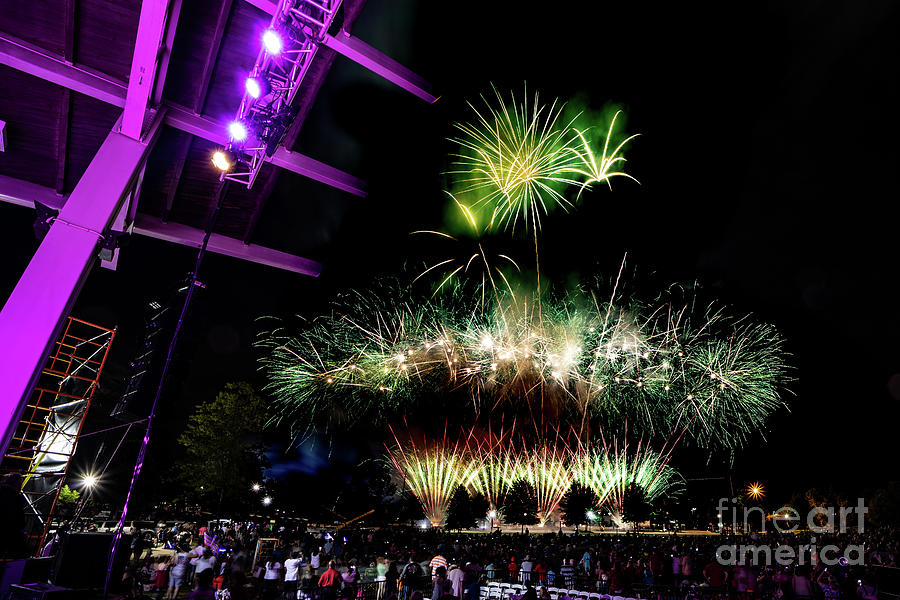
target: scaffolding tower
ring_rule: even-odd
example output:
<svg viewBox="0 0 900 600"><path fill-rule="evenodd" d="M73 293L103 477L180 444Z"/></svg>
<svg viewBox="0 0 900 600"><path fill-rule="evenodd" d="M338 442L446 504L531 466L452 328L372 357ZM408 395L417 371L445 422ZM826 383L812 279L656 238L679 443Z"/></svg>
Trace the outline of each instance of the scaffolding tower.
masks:
<svg viewBox="0 0 900 600"><path fill-rule="evenodd" d="M3 474L16 473L21 476L21 492L25 502L27 544L30 552L38 555L51 528L53 514L85 419L116 331L69 316L63 331L52 349L21 419L17 425L6 453L0 462L0 470Z"/></svg>

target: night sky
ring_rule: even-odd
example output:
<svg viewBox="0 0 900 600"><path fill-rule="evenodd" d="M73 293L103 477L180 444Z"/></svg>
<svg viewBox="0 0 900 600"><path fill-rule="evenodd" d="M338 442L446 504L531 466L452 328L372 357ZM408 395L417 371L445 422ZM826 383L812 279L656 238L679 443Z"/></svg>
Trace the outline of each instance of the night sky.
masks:
<svg viewBox="0 0 900 600"><path fill-rule="evenodd" d="M609 2L526 3L501 1L369 0L353 33L427 78L443 97L431 106L339 57L301 133L303 152L368 180L370 196L360 199L293 176L283 177L263 216L255 242L321 260L329 271L317 280L215 255L208 256L199 276L205 284L190 317L166 394L154 451L162 464L191 403L211 398L224 383L244 378L261 385L251 345L260 315L306 314L323 307L335 291L399 269L415 253L410 231L440 226L445 204L441 194L441 171L446 168L451 121L467 118L465 102L496 86L520 91L524 82L547 98L581 95L596 109L611 101L626 109L628 131L642 134L627 151L628 169L642 184L616 180L613 192L592 194L570 214L558 213L545 221L542 257L557 280L594 272L612 277L626 253L629 269L664 282L699 282L706 292L777 326L787 338L796 376L790 408L774 416L767 436L735 456L734 485L760 479L779 497L808 487L833 485L855 495L896 477L897 425L900 414L900 318L897 305L898 169L898 6L890 2L675 3ZM72 314L119 328L107 375L109 397L122 384L135 342L142 336L143 304L166 293L193 265L194 250L136 237L121 252L118 271L94 269ZM0 296L6 297L35 247L29 210L2 204ZM714 456L709 466L683 458L677 463L687 477L727 476L726 457Z"/></svg>

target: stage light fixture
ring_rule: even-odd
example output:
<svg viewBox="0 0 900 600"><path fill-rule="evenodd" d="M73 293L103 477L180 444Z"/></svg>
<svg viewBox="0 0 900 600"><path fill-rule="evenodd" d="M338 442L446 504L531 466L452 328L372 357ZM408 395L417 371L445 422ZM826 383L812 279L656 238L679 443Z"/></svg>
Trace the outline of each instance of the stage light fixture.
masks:
<svg viewBox="0 0 900 600"><path fill-rule="evenodd" d="M220 150L213 153L212 161L216 168L222 171L227 171L232 167L232 163L228 155L225 151Z"/></svg>
<svg viewBox="0 0 900 600"><path fill-rule="evenodd" d="M265 78L257 76L258 77L248 77L245 82L245 90L253 99L258 99L268 94L270 87L267 80Z"/></svg>
<svg viewBox="0 0 900 600"><path fill-rule="evenodd" d="M239 142L246 140L248 133L247 126L242 122L237 120L231 122L228 126L228 133L233 140Z"/></svg>
<svg viewBox="0 0 900 600"><path fill-rule="evenodd" d="M264 48L269 55L276 55L280 54L283 48L283 42L281 36L274 29L267 29L264 33L262 39Z"/></svg>

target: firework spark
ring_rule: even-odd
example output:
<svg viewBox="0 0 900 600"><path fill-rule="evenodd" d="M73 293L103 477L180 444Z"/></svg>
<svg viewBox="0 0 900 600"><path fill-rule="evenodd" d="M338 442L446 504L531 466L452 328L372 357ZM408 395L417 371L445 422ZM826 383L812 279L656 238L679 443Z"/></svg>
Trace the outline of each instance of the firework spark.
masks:
<svg viewBox="0 0 900 600"><path fill-rule="evenodd" d="M747 497L754 500L758 500L765 496L765 488L758 480L748 485L746 489L746 493Z"/></svg>
<svg viewBox="0 0 900 600"><path fill-rule="evenodd" d="M668 464L670 452L657 452L640 442L635 449L629 449L627 442L620 444L615 439L610 445L581 445L572 452L570 459L572 467L572 477L574 481L592 490L601 504L607 506L615 516L622 514L622 506L627 488L633 484L637 486L643 491L649 503L665 495L673 493L680 485L680 477Z"/></svg>
<svg viewBox="0 0 900 600"><path fill-rule="evenodd" d="M578 164L576 145L578 136L569 123L561 122L562 105L557 99L547 105L541 103L537 93L530 97L526 89L520 102L511 92L508 101L495 87L496 105L482 96L484 106L481 110L470 104L477 120L472 123L461 122L455 125L460 135L452 140L461 145L453 170L449 173L455 180L460 194L475 197L472 208L489 210L491 225L511 229L521 220L525 228L539 229L541 212L545 214L555 207L568 208L571 204L562 193L569 186L582 184L573 177Z"/></svg>
<svg viewBox="0 0 900 600"><path fill-rule="evenodd" d="M449 444L446 435L439 441L417 440L412 435L408 444L401 443L391 428L396 446L387 446L388 457L406 485L422 506L426 517L433 526L439 526L443 521L452 496L457 487L470 477L469 472L475 466L466 460L459 444Z"/></svg>
<svg viewBox="0 0 900 600"><path fill-rule="evenodd" d="M587 131L577 131L578 138L581 143L580 147L576 146L573 150L581 165L573 171L581 175L585 178L578 195L595 183L605 183L611 188L611 178L622 176L637 182L635 178L621 170L615 170L620 163L624 163L625 159L620 153L626 144L638 136L638 134L633 135L620 142L609 154L609 147L613 134L616 121L622 111L617 111L611 120L604 141L602 152L598 155L592 150Z"/></svg>
<svg viewBox="0 0 900 600"><path fill-rule="evenodd" d="M544 443L535 448L523 447L517 457L517 470L518 478L526 481L534 488L537 498L538 517L542 525L555 510L572 483L572 474L568 464L569 449L559 440L548 443Z"/></svg>
<svg viewBox="0 0 900 600"><path fill-rule="evenodd" d="M610 430L626 422L642 437L681 432L701 446L738 448L761 429L767 417L784 404L780 397L788 377L782 338L772 326L730 317L722 309L694 311L690 302L679 307L672 299L647 304L614 295L602 302L600 290L580 290L555 299L548 298L539 312L530 298L500 294L500 302L484 304L461 286L438 298L417 298L406 288L386 286L350 295L336 305L332 313L305 325L296 336L279 329L263 335L258 345L264 350L263 366L269 377L268 390L274 395L276 420L291 424L298 436L326 420L331 425L388 419L407 412L428 396L454 394L477 413L503 408L537 424L538 430L560 419L596 423Z"/></svg>

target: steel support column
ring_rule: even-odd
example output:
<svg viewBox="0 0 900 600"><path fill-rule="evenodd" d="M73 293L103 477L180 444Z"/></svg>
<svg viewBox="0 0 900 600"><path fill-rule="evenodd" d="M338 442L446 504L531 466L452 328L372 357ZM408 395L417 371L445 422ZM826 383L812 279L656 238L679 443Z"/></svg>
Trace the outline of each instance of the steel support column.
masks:
<svg viewBox="0 0 900 600"><path fill-rule="evenodd" d="M0 380L5 385L0 400L0 454L5 452L12 431L15 427L50 349L97 257L98 246L119 210L158 134L160 121L158 116L144 143L115 132L109 134L61 210L0 313L0 336L6 349L0 357Z"/></svg>
<svg viewBox="0 0 900 600"><path fill-rule="evenodd" d="M148 104L156 77L158 56L162 37L165 29L168 4L168 0L143 0L130 73L124 112L122 118L121 133L135 139L140 139L144 122L148 111Z"/></svg>

